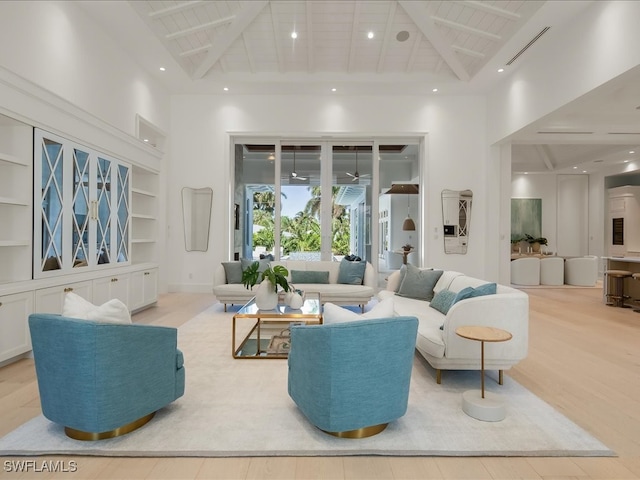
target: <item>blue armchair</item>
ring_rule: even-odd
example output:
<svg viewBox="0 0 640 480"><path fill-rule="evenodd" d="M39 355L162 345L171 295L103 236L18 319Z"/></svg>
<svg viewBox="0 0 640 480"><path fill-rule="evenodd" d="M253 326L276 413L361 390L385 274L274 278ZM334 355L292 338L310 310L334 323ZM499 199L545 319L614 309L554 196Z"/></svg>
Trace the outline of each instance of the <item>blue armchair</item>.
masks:
<svg viewBox="0 0 640 480"><path fill-rule="evenodd" d="M182 353L177 348L177 329L146 325L101 323L50 314L33 314L28 317L42 410L45 417L55 423L63 425L68 436L80 440L97 440L125 434L147 423L156 411L183 395L185 384L185 372Z"/></svg>
<svg viewBox="0 0 640 480"><path fill-rule="evenodd" d="M380 319L362 320L326 325L309 325L291 326L291 347L288 359L288 392L300 410L313 425L326 432L336 436L348 438L361 438L374 435L385 429L388 423L403 416L407 409L410 380L416 341L418 321L416 317L396 317Z"/></svg>

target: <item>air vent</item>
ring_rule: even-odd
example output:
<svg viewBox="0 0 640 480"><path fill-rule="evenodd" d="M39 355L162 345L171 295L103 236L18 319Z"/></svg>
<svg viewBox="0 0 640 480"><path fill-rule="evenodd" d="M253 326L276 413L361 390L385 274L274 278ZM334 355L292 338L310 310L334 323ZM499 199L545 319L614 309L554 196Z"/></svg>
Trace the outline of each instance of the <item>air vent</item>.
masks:
<svg viewBox="0 0 640 480"><path fill-rule="evenodd" d="M640 132L608 132L609 135L640 135Z"/></svg>
<svg viewBox="0 0 640 480"><path fill-rule="evenodd" d="M533 39L528 42L518 53L505 64L509 66L521 55L529 48L545 33L551 28L547 26L542 29L537 35L533 37Z"/></svg>
<svg viewBox="0 0 640 480"><path fill-rule="evenodd" d="M576 134L583 135L588 134L592 134L595 132L589 132L583 131L585 132L577 131L539 131L536 133L541 134L563 134L561 135Z"/></svg>

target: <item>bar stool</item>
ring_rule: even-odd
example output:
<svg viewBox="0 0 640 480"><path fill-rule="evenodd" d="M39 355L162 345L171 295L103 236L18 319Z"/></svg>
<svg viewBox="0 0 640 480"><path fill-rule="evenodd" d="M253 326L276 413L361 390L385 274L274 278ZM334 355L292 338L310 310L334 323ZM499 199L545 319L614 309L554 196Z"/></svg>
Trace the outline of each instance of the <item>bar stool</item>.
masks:
<svg viewBox="0 0 640 480"><path fill-rule="evenodd" d="M630 296L624 295L624 278L632 278L632 272L624 270L605 270L605 277L608 287L607 300L611 300L611 302L607 304L616 307L625 307L624 300Z"/></svg>

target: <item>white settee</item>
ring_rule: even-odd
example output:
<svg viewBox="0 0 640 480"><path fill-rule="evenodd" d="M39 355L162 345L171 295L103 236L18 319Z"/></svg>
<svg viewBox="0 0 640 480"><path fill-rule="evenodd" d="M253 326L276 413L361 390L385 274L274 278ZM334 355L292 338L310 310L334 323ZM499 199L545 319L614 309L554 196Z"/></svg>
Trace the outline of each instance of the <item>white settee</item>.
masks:
<svg viewBox="0 0 640 480"><path fill-rule="evenodd" d="M323 303L330 302L339 305L359 305L362 310L375 294L376 276L372 265L367 261L362 284L358 285L338 283L340 262L328 261L279 260L269 262L271 266L282 265L289 270L288 280L291 281L291 272L295 270L300 271L329 271L329 283L295 283L296 288L304 291L319 292ZM256 293L252 290L248 289L241 283L227 283L224 265L220 264L214 272L214 282L213 293L220 302L224 304L225 312L228 304L237 304L242 305L248 302ZM252 288L257 289L257 285Z"/></svg>
<svg viewBox="0 0 640 480"><path fill-rule="evenodd" d="M456 327L472 325L496 327L509 331L513 336L510 341L495 343L485 342L485 370L499 370L499 380L501 384L503 370L508 369L526 357L528 352L528 296L520 290L498 284L496 288L496 294L465 299L452 305L446 315L431 307L428 301L396 295L395 291L399 286L400 272L396 271L389 276L386 289L378 293L380 301L393 296L395 314L403 316L416 316L419 321L416 348L420 353L436 370L436 381L441 384L441 370L481 370L481 347L480 342L462 338L455 333ZM458 292L466 287L476 288L490 282L470 277L456 271L444 271L434 287L434 294L444 289L454 292Z"/></svg>

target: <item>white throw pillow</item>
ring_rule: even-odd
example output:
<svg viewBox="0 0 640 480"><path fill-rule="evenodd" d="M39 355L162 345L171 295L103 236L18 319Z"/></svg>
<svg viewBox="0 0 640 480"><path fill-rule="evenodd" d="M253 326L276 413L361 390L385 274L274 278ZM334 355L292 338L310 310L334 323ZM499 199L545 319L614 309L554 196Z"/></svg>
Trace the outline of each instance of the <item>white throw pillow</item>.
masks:
<svg viewBox="0 0 640 480"><path fill-rule="evenodd" d="M117 299L113 299L99 306L95 305L76 294L69 292L65 296L62 314L64 316L72 318L108 323L132 324L131 317L128 309L124 303Z"/></svg>
<svg viewBox="0 0 640 480"><path fill-rule="evenodd" d="M331 303L325 303L323 311L323 324L329 324L340 323L365 319L387 318L395 316L394 309L394 300L392 296L376 304L370 311L363 314L359 314L347 309Z"/></svg>

